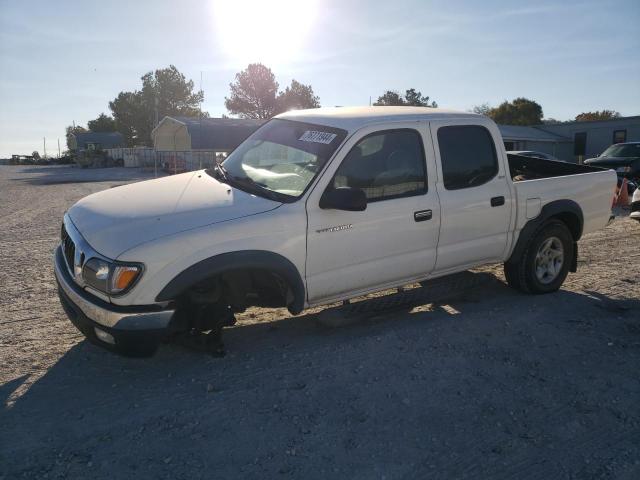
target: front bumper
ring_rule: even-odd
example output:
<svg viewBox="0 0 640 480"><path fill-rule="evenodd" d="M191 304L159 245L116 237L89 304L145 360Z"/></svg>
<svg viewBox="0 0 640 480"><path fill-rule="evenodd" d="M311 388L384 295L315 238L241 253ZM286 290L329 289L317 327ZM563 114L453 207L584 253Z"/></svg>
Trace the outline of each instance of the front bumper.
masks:
<svg viewBox="0 0 640 480"><path fill-rule="evenodd" d="M160 336L166 332L174 313L174 308L164 308L159 305L133 306L120 306L111 304L96 297L78 286L72 279L66 266L61 247L58 247L55 252L54 268L60 300L69 318L82 333L94 340L96 328L111 335L115 340L115 344L124 344L136 339L155 338Z"/></svg>

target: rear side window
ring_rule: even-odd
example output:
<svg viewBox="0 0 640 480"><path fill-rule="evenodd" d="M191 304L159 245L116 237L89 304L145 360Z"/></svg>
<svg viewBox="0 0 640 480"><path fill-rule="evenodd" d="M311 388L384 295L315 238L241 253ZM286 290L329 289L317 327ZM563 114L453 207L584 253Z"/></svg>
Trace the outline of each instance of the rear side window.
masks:
<svg viewBox="0 0 640 480"><path fill-rule="evenodd" d="M378 201L424 194L427 190L425 156L421 136L417 131L409 129L401 129L377 132L363 138L349 152L336 172L332 184L333 188L346 187L361 188L365 193L369 202Z"/></svg>
<svg viewBox="0 0 640 480"><path fill-rule="evenodd" d="M450 126L438 128L438 141L442 166L444 186L448 190L454 190L474 187L489 182L498 172L498 162L494 142L488 130L482 126L467 125L463 126Z"/></svg>

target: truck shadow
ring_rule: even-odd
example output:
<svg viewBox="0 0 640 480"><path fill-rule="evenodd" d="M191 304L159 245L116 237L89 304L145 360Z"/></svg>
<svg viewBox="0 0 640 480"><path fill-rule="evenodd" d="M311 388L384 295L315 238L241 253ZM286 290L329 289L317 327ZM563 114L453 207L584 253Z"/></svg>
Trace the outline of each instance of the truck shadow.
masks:
<svg viewBox="0 0 640 480"><path fill-rule="evenodd" d="M20 471L20 451L38 449L51 442L75 446L73 451L106 448L117 434L153 443L153 430L147 426L164 418L196 418L214 432L218 427L228 402L245 404L244 411L257 426L265 419L264 410L274 403L289 402L286 392L303 391L322 396L322 388L345 389L350 378L339 373L343 369L348 372L374 361L384 378L386 365L395 363L407 343L419 353L420 361L439 363L448 355L441 347L443 343L481 346L483 339L496 333L517 336L519 330L529 330L543 340L550 335L556 336L558 329L567 331L568 337L591 328L628 342L640 340L640 321L634 314L640 307L639 299L617 300L592 292L587 295L564 291L543 298L518 294L490 275L483 277L483 285L441 302L418 305L412 303L363 318L344 328L319 327L317 314L237 326L225 332L225 342L229 352L225 358L215 358L174 345L163 346L155 357L147 359L128 359L111 354L84 341L74 346L39 378L30 382L21 377L3 385L0 391L6 404L0 414L0 444L11 446L5 454L14 473ZM448 372L454 384L457 373L464 376L464 369L477 369L475 353L460 356L459 372ZM228 439L225 448L232 451L244 440L232 436L238 445ZM554 319L552 313L562 306L561 320ZM601 313L596 321L584 311ZM482 374L489 378L496 373L489 369ZM217 439L212 436L206 441L214 445ZM111 440L100 440L106 434Z"/></svg>

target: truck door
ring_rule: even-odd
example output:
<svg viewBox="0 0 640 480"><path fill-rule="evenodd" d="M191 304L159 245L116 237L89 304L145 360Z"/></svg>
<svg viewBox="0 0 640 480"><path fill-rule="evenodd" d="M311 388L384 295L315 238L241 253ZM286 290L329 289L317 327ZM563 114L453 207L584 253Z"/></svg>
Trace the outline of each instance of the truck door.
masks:
<svg viewBox="0 0 640 480"><path fill-rule="evenodd" d="M403 122L386 129L369 127L360 131L350 139L327 169L307 200L308 224L306 278L309 303L316 303L403 282L426 277L434 269L440 218L440 211L435 185L435 163L427 125L423 122ZM319 208L320 200L326 189L349 187L363 190L367 198L366 211L351 211Z"/></svg>
<svg viewBox="0 0 640 480"><path fill-rule="evenodd" d="M501 138L494 124L469 124L469 120L453 121L431 122L430 128L439 170L437 185L441 206L441 225L435 272L443 272L471 266L475 264L502 261L507 244L511 214L513 208L509 173L506 169L493 138Z"/></svg>

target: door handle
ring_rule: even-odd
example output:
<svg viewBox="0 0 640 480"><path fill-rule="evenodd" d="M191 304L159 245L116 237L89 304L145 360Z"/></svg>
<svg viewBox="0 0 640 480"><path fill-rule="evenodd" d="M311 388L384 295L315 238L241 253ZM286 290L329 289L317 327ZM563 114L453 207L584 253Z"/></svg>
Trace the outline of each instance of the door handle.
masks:
<svg viewBox="0 0 640 480"><path fill-rule="evenodd" d="M414 212L414 220L417 222L426 221L431 219L432 217L432 210L428 209L430 210L423 210Z"/></svg>
<svg viewBox="0 0 640 480"><path fill-rule="evenodd" d="M501 206L505 204L505 200L504 196L496 196L498 197L493 197L490 202L492 207Z"/></svg>

